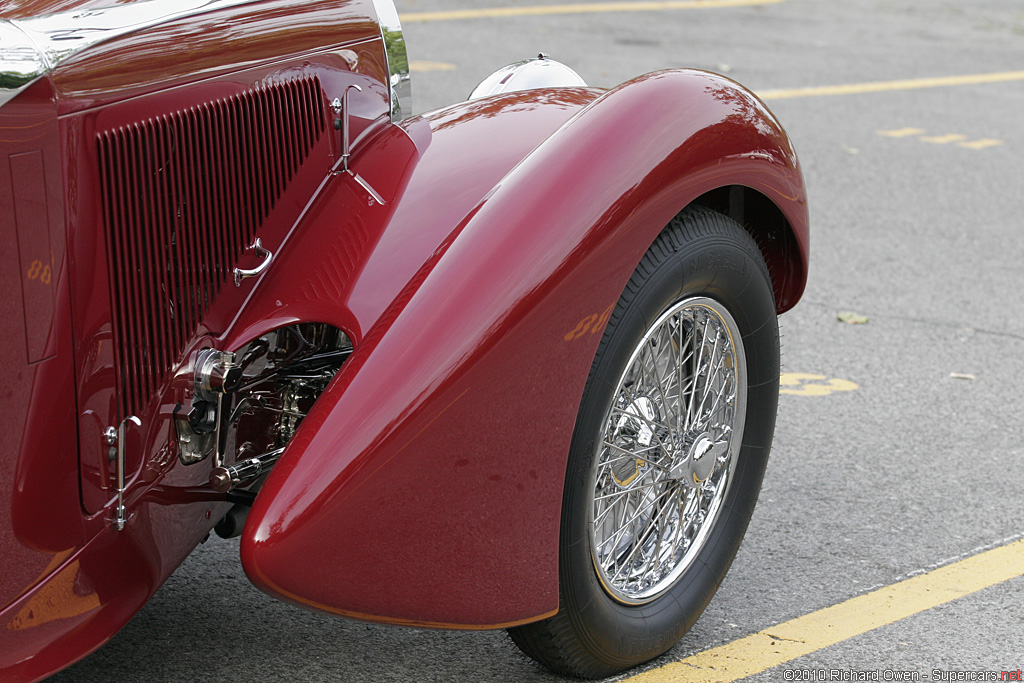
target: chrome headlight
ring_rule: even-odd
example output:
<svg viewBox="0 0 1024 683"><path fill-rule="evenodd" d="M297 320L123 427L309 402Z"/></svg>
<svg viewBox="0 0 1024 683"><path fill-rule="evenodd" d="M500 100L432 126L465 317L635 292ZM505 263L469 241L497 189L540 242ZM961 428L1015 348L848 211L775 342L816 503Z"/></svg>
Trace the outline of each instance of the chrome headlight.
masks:
<svg viewBox="0 0 1024 683"><path fill-rule="evenodd" d="M538 57L508 65L496 71L486 78L473 90L468 99L472 100L478 98L502 93L548 87L585 87L586 83L577 73L567 66L550 58L542 52Z"/></svg>

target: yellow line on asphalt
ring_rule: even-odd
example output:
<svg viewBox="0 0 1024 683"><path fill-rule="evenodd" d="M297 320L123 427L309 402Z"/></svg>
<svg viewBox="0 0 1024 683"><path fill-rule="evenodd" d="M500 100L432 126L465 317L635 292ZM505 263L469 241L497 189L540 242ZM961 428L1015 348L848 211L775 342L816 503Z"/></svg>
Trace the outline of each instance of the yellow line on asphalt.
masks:
<svg viewBox="0 0 1024 683"><path fill-rule="evenodd" d="M603 13L725 8L769 5L783 2L786 0L662 0L664 1L615 2L563 4L540 6L504 7L460 10L402 13L399 18L403 24L407 23L485 18L596 13Z"/></svg>
<svg viewBox="0 0 1024 683"><path fill-rule="evenodd" d="M435 61L417 60L410 60L409 65L410 71L414 73L421 72L446 71L457 70L457 65L453 63Z"/></svg>
<svg viewBox="0 0 1024 683"><path fill-rule="evenodd" d="M973 556L764 630L746 637L626 679L631 683L683 683L691 681L705 683L727 683L768 670L819 650L992 586L1024 575L1024 538Z"/></svg>
<svg viewBox="0 0 1024 683"><path fill-rule="evenodd" d="M859 94L971 85L1007 82L1024 80L1024 71L1012 71L967 75L900 80L831 86L804 87L789 89L766 90L757 93L762 99L769 100L824 96Z"/></svg>

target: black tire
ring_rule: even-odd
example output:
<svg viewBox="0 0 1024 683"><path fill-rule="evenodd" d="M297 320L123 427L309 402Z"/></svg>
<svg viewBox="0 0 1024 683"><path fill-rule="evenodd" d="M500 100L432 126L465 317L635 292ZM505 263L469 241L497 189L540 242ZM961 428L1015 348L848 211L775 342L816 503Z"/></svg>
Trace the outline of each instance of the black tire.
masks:
<svg viewBox="0 0 1024 683"><path fill-rule="evenodd" d="M574 431L564 491L560 546L560 611L552 618L508 630L513 642L530 657L561 674L589 678L607 677L660 655L677 642L702 613L725 576L745 532L759 492L772 441L778 400L779 342L774 297L768 272L756 243L734 220L704 208L687 208L659 236L636 269L609 320L589 376ZM695 350L711 337L721 341L721 360L703 364ZM711 410L705 415L701 407L718 389ZM693 411L698 393L703 403Z"/></svg>

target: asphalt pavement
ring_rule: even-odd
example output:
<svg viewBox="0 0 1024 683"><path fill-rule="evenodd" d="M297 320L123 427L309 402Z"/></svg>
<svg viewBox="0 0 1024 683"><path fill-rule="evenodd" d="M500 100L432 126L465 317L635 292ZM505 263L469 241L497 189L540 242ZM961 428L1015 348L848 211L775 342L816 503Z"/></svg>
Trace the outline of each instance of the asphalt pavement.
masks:
<svg viewBox="0 0 1024 683"><path fill-rule="evenodd" d="M590 84L608 88L645 72L673 66L719 71L761 93L791 135L801 157L810 200L813 251L805 300L781 318L785 382L771 463L747 537L722 588L694 629L668 654L639 671L680 681L688 658L989 550L1006 547L1024 536L1024 450L1021 445L1024 326L1021 153L1024 148L1024 6L1017 0L786 0L749 3L636 4L629 12L578 4L576 9L537 0L487 4L523 10L520 15L455 19L429 13L482 7L467 0L400 0L412 65L417 112L463 99L493 68L543 52L572 66ZM457 633L368 625L316 614L274 601L250 586L239 567L237 542L213 538L194 553L128 626L102 649L53 679L57 681L563 681L523 658L501 632ZM847 680L905 670L924 680L957 680L955 672L1010 672L1024 668L1024 578L1017 576L843 639L753 674L749 681ZM695 680L733 680L721 671L701 671ZM867 321L851 325L838 319L848 311ZM960 582L967 586L979 572L973 569Z"/></svg>

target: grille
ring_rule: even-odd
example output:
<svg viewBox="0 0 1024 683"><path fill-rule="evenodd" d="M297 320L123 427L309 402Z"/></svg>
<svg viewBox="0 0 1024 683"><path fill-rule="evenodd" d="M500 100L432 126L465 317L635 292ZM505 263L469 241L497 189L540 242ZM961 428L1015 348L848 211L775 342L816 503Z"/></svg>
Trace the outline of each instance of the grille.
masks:
<svg viewBox="0 0 1024 683"><path fill-rule="evenodd" d="M137 414L160 386L195 333L221 288L229 281L233 268L325 131L325 102L318 78L307 78L263 87L97 134L100 177L107 242L113 326L122 415Z"/></svg>

